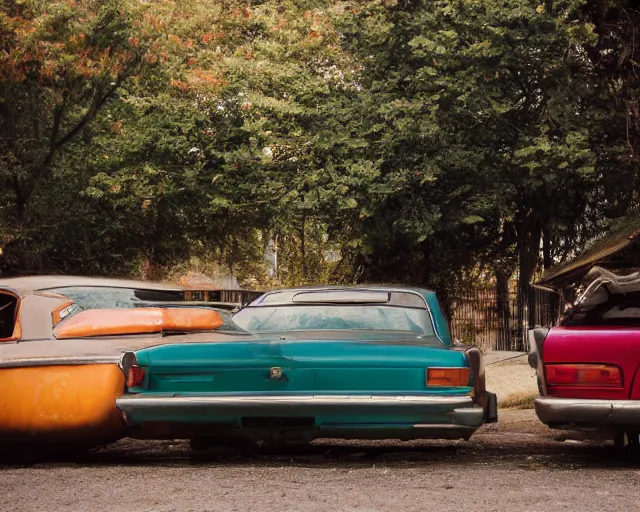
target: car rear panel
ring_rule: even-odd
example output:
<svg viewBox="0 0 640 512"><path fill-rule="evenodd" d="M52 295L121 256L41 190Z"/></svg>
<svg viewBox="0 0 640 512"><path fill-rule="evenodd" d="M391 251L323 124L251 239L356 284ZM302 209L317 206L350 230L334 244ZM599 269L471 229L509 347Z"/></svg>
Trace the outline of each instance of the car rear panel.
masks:
<svg viewBox="0 0 640 512"><path fill-rule="evenodd" d="M640 398L640 387L634 385L634 381L640 362L640 329L625 327L554 327L549 333L544 341L542 352L542 359L545 365L563 363L583 363L604 364L617 366L622 372L622 387L616 388L603 388L576 386L547 386L547 395L566 398L580 398L621 400L631 398ZM630 392L635 387L634 395Z"/></svg>
<svg viewBox="0 0 640 512"><path fill-rule="evenodd" d="M453 427L462 425L462 436L468 436L478 425L477 411L472 419L464 412L475 405L470 394L473 388L472 376L467 387L427 387L427 371L428 367L468 367L465 353L445 345L433 346L373 341L264 340L227 343L166 345L137 352L138 365L144 368L146 375L144 385L130 390L133 394L122 409L128 409L127 418L131 426L161 422L173 424L207 424L211 426L241 428L273 420L308 421L317 429L366 427L383 430L388 427L411 429L414 437L417 425L445 424ZM231 405L212 403L215 397L241 401ZM302 398L292 407L286 407L287 398ZM145 400L160 398L160 403L145 405ZM281 369L282 378L275 378L272 369ZM245 401L256 398L256 409ZM424 397L435 397L429 402L418 402ZM165 396L176 399L166 401Z"/></svg>
<svg viewBox="0 0 640 512"><path fill-rule="evenodd" d="M144 367L147 375L145 388L134 390L146 393L341 393L347 392L378 393L431 393L435 394L468 393L471 388L456 388L440 387L428 389L426 385L426 372L428 367L463 367L468 365L464 354L444 346L432 347L406 344L390 345L373 342L309 341L284 341L276 340L227 343L166 345L141 351L137 354L138 364ZM272 368L282 368L282 378L274 378L270 374Z"/></svg>

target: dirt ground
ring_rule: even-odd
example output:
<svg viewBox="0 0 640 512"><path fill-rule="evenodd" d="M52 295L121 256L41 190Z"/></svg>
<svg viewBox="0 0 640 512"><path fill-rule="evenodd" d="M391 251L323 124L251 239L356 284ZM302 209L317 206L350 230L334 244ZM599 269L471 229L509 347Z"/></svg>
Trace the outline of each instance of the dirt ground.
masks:
<svg viewBox="0 0 640 512"><path fill-rule="evenodd" d="M527 394L537 395L538 391L535 371L529 366L526 354L517 357L513 357L493 363L487 364L485 368L486 384L489 391L496 393L499 403L510 395Z"/></svg>
<svg viewBox="0 0 640 512"><path fill-rule="evenodd" d="M520 411L500 411L500 424L486 425L468 442L364 442L328 441L314 445L308 450L246 456L235 453L214 452L193 456L185 442L148 442L125 440L104 449L71 458L45 461L27 466L0 465L2 492L0 510L6 511L224 511L448 511L535 511L564 510L597 511L637 509L640 497L640 461L617 453L611 443L557 441L552 432L538 422L532 410Z"/></svg>

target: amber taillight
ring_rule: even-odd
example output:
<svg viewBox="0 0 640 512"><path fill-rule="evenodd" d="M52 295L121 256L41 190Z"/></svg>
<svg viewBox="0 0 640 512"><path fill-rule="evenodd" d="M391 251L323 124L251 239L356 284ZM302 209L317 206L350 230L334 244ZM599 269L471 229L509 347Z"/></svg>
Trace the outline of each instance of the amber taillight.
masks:
<svg viewBox="0 0 640 512"><path fill-rule="evenodd" d="M439 386L464 387L469 386L469 368L438 368L436 367L427 369L427 386Z"/></svg>
<svg viewBox="0 0 640 512"><path fill-rule="evenodd" d="M145 378L145 373L144 369L136 365L129 366L127 377L127 387L132 388L141 386L144 382Z"/></svg>
<svg viewBox="0 0 640 512"><path fill-rule="evenodd" d="M547 386L571 386L594 387L611 387L622 388L622 372L617 366L601 364L548 364L544 366Z"/></svg>

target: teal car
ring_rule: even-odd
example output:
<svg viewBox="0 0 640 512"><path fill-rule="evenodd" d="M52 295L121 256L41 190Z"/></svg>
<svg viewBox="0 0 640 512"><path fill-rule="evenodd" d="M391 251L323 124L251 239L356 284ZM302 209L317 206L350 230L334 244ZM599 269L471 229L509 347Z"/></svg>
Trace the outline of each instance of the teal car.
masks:
<svg viewBox="0 0 640 512"><path fill-rule="evenodd" d="M325 287L268 292L232 316L239 329L233 339L216 340L216 334L209 334L210 341L182 341L124 354L122 365L128 375L127 391L116 402L134 437L190 438L194 447L215 443L250 442L308 442L316 438L389 439L422 439L426 438L467 439L484 423L497 421L496 395L486 392L482 356L478 349L453 342L435 292L420 289L385 287Z"/></svg>

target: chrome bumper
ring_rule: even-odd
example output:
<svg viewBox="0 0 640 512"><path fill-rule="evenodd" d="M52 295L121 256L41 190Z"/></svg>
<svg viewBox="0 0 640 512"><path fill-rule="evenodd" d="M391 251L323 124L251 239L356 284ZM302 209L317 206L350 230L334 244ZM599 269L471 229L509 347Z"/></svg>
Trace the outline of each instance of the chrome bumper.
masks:
<svg viewBox="0 0 640 512"><path fill-rule="evenodd" d="M483 423L484 415L483 409L475 404L470 397L408 396L316 395L282 396L278 395L254 396L166 396L126 395L117 399L116 404L129 423L137 418L142 418L146 421L171 421L170 418L185 418L227 416L249 416L290 417L336 415L368 415L372 416L393 415L421 416L435 419L434 423L475 429ZM427 424L421 424L419 428L425 428Z"/></svg>
<svg viewBox="0 0 640 512"><path fill-rule="evenodd" d="M552 427L578 428L593 427L640 427L640 401L630 400L574 399L568 398L540 397L533 402L539 419L544 423Z"/></svg>

